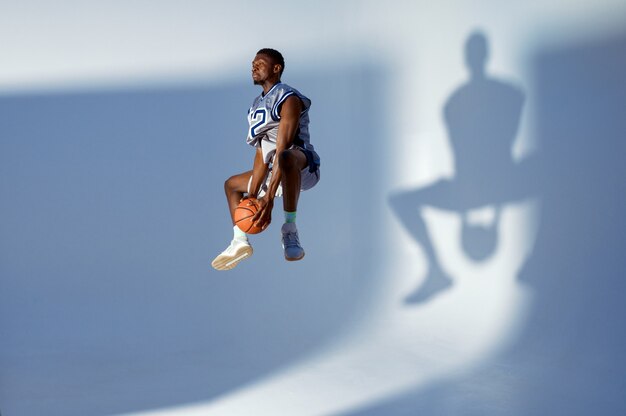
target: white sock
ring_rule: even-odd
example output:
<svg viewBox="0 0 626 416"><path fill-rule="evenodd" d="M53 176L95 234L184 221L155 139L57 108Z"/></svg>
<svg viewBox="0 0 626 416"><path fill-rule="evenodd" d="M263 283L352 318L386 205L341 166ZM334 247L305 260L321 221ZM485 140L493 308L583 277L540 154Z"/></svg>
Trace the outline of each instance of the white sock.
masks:
<svg viewBox="0 0 626 416"><path fill-rule="evenodd" d="M247 240L247 234L240 229L237 225L234 225L233 229L234 233L234 239L245 240Z"/></svg>

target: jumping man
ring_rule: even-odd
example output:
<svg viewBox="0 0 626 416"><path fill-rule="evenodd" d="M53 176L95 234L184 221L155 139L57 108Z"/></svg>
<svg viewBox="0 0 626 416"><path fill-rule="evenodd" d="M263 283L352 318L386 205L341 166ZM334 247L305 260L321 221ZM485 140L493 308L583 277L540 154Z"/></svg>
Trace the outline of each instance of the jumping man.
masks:
<svg viewBox="0 0 626 416"><path fill-rule="evenodd" d="M266 48L258 51L252 63L252 77L254 84L262 87L263 91L254 101L248 112L249 129L246 142L256 149L252 170L230 177L224 184L226 197L233 222L234 237L229 246L213 260L212 265L216 270L228 270L233 268L242 260L252 255L253 251L246 234L235 225L234 218L235 209L243 198L258 198L260 209L254 217L255 224L264 229L270 225L275 196L282 196L285 220L281 230L285 260L292 261L303 259L305 253L300 244L295 221L298 199L301 190L307 190L316 185L320 177L319 169L320 159L310 142L308 129L309 119L308 112L312 101L295 89L281 82L281 78L285 65L283 57L280 52L273 49Z"/></svg>

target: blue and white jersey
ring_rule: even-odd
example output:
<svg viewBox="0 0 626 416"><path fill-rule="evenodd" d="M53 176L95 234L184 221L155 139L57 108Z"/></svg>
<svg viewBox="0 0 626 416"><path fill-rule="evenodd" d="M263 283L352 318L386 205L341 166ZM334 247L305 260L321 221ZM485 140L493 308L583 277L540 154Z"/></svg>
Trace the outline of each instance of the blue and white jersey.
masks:
<svg viewBox="0 0 626 416"><path fill-rule="evenodd" d="M280 113L282 105L287 98L294 95L301 99L303 107L299 122L299 127L296 133L294 144L305 149L314 150L310 142L309 131L308 127L309 123L309 117L308 113L311 103L310 99L303 95L295 89L285 84L279 82L270 89L266 94L262 94L255 99L248 112L249 129L247 139L247 143L253 146L262 148L263 156L265 163L271 163L274 156L276 148L276 142L280 117Z"/></svg>

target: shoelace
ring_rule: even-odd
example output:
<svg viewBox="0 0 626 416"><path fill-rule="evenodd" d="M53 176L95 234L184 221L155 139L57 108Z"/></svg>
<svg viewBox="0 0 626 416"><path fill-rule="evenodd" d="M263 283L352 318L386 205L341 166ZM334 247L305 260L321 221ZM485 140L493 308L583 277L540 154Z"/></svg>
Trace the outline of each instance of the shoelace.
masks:
<svg viewBox="0 0 626 416"><path fill-rule="evenodd" d="M290 232L283 234L283 243L286 247L290 247L299 246L299 240L297 232Z"/></svg>

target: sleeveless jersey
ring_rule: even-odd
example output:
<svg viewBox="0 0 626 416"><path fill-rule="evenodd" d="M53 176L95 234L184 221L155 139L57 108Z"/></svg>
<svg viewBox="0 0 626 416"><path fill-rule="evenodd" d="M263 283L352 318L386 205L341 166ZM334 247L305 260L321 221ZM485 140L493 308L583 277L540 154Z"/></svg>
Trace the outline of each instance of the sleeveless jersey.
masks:
<svg viewBox="0 0 626 416"><path fill-rule="evenodd" d="M287 98L293 95L299 97L302 102L303 108L300 116L299 125L294 141L294 145L309 150L314 151L313 147L310 143L309 131L308 127L309 123L309 117L308 112L311 104L310 100L295 89L285 84L279 82L270 89L265 95L261 94L254 101L248 112L249 129L246 141L252 146L261 147L263 154L264 163L271 163L275 153L277 136L280 119L280 113L282 105Z"/></svg>

